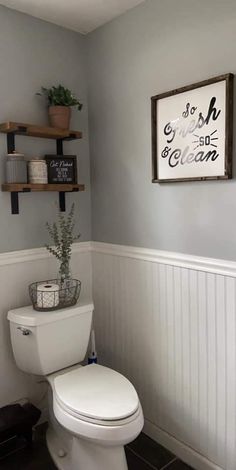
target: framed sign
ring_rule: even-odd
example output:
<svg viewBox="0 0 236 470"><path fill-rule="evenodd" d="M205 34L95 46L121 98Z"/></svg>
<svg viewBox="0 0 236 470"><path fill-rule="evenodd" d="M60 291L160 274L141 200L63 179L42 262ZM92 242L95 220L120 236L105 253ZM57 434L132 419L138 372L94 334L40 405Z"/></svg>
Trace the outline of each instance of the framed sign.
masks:
<svg viewBox="0 0 236 470"><path fill-rule="evenodd" d="M227 179L232 177L232 145L233 123L233 74L227 74L152 97L152 146L153 182L162 182L219 179Z"/></svg>
<svg viewBox="0 0 236 470"><path fill-rule="evenodd" d="M61 183L76 184L77 182L77 160L76 156L58 155L46 155L45 158L47 164L48 170L48 183L51 184Z"/></svg>

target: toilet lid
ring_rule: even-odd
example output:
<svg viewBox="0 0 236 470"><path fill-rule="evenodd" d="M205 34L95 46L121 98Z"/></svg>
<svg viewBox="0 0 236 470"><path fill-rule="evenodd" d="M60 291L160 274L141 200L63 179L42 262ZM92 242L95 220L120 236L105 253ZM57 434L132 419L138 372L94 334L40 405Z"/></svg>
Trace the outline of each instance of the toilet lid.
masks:
<svg viewBox="0 0 236 470"><path fill-rule="evenodd" d="M134 387L124 376L113 370L96 364L92 364L71 371L62 375L57 376L54 381L54 387L56 396L68 410L70 410L77 414L94 419L101 420L117 420L125 418L135 413L138 408L139 402L138 396Z"/></svg>

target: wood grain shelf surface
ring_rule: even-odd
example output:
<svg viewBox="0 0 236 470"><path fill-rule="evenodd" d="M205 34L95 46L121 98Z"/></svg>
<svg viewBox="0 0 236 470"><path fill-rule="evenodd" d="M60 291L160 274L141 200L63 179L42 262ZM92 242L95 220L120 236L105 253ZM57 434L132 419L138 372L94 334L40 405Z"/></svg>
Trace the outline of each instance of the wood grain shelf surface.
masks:
<svg viewBox="0 0 236 470"><path fill-rule="evenodd" d="M12 184L5 183L7 184L2 184L2 191L9 192L20 192L41 191L50 191L63 192L84 191L86 187L82 184L36 184L10 183Z"/></svg>
<svg viewBox="0 0 236 470"><path fill-rule="evenodd" d="M13 133L17 135L24 135L34 137L53 139L57 139L74 140L82 138L82 132L78 131L69 130L65 129L65 130L57 128L42 126L35 125L23 123L9 121L0 124L0 132L8 134L9 133Z"/></svg>

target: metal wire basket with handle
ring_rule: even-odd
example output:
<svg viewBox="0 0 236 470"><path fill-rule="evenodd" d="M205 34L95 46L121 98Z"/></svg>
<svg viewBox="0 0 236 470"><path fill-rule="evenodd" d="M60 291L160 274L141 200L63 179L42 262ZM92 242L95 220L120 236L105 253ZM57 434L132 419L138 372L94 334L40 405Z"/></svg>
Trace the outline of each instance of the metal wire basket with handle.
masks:
<svg viewBox="0 0 236 470"><path fill-rule="evenodd" d="M54 311L60 309L69 307L75 305L78 301L81 289L81 281L76 279L67 279L63 281L56 279L52 279L50 280L35 282L29 285L29 294L33 307L37 311Z"/></svg>

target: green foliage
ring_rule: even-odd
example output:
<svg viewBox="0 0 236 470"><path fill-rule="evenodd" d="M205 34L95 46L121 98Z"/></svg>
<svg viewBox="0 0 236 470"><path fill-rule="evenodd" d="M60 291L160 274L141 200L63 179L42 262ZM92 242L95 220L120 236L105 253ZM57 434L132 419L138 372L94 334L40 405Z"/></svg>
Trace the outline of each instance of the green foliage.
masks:
<svg viewBox="0 0 236 470"><path fill-rule="evenodd" d="M74 218L74 214L75 206L73 202L68 217L65 216L60 213L58 215L58 221L52 224L46 223L46 226L54 246L49 246L47 243L45 246L49 252L57 258L60 263L60 268L59 272L62 279L69 277L69 267L71 256L72 245L74 241L79 239L80 235L73 235L75 225Z"/></svg>
<svg viewBox="0 0 236 470"><path fill-rule="evenodd" d="M40 96L45 95L46 98L49 106L64 106L69 107L76 106L79 111L81 110L83 105L80 102L76 97L70 90L60 85L56 86L53 86L50 88L41 87L42 93L35 93Z"/></svg>

